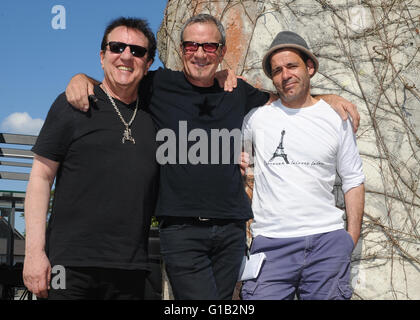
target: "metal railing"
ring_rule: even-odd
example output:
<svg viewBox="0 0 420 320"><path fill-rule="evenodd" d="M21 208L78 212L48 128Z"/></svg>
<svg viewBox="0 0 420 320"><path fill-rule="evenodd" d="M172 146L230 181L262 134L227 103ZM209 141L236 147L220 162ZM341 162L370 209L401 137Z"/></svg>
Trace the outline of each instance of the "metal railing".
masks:
<svg viewBox="0 0 420 320"><path fill-rule="evenodd" d="M0 284L2 287L0 299L13 299L11 293L14 286L23 286L22 273L22 263L15 264L15 255L24 256L24 237L15 230L15 216L16 212L23 212L25 193L24 191L0 191L0 218L6 234L4 239L4 235L0 235L0 255L6 257L5 263L0 263ZM29 149L36 142L37 136L16 134L0 133L0 179L10 180L29 181L30 170L32 166L33 154Z"/></svg>

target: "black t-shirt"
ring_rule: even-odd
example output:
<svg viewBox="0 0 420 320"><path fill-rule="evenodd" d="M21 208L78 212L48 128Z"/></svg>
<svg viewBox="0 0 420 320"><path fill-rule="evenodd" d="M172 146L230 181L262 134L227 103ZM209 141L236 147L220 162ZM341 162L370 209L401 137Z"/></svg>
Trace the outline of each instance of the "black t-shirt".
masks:
<svg viewBox="0 0 420 320"><path fill-rule="evenodd" d="M156 213L157 216L173 216L215 218L224 219L246 219L253 218L249 200L245 192L239 166L234 160L240 153L234 155L233 138L228 149L222 150L222 143L212 138L212 133L219 132L223 129L232 133L236 128L236 133L241 129L244 116L251 109L265 104L269 98L269 94L260 91L240 79L237 88L231 92L226 92L215 82L212 87L198 87L191 84L185 77L184 72L178 72L167 69L160 69L150 73L140 87L140 94L150 93L149 111L160 130L160 140L161 144L158 149L158 154L164 154L168 163L161 165L159 197ZM223 163L223 151L229 152L227 164ZM219 157L215 157L215 150L219 150ZM170 131L174 133L175 141L171 135ZM176 148L176 157L172 156ZM193 163L198 157L199 163Z"/></svg>
<svg viewBox="0 0 420 320"><path fill-rule="evenodd" d="M103 90L97 85L94 90L98 101L86 114L70 107L64 94L60 95L52 105L36 143L32 150L39 155L60 163L57 175L54 202L47 230L47 252L52 265L101 267L128 269L147 269L147 249L150 221L156 205L159 167L155 159L157 145L155 139L156 129L149 114L140 109L130 128L136 144L128 142L122 144L124 126ZM135 103L128 105L114 99L126 123L132 117Z"/></svg>

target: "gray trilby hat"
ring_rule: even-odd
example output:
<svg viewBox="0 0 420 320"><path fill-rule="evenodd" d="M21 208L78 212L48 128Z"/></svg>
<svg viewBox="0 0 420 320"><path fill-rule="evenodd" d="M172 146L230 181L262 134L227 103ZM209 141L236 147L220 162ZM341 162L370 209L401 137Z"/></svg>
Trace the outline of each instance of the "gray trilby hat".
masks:
<svg viewBox="0 0 420 320"><path fill-rule="evenodd" d="M313 75L317 72L319 65L318 60L310 50L305 40L297 34L293 32L289 31L284 31L277 34L277 35L271 44L269 49L264 56L262 64L265 74L271 79L271 55L276 51L282 48L293 48L301 51L307 55L314 63L315 67L315 71Z"/></svg>

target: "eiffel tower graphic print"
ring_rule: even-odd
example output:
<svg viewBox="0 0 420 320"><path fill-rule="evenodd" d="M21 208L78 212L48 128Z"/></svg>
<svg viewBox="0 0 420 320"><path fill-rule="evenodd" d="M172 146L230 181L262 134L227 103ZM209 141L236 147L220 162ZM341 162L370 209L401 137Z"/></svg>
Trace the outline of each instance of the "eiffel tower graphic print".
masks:
<svg viewBox="0 0 420 320"><path fill-rule="evenodd" d="M269 161L269 163L273 161L274 159L278 157L282 157L286 164L289 164L288 157L287 159L287 155L284 151L283 140L284 140L285 130L282 130L281 135L281 140L272 157Z"/></svg>

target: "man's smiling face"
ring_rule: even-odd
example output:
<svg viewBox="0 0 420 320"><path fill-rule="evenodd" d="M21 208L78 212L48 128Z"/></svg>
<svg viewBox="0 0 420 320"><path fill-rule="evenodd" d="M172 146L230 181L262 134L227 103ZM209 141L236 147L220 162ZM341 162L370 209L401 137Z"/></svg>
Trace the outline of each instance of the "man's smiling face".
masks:
<svg viewBox="0 0 420 320"><path fill-rule="evenodd" d="M214 82L216 70L221 62L226 51L226 47L220 45L215 53L205 52L201 45L196 52L190 52L184 49L181 44L180 48L183 64L183 71L189 82L197 86L205 87L212 86ZM214 23L208 22L203 23L194 23L187 26L184 31L183 37L183 41L188 41L200 43L221 43L221 36L217 27Z"/></svg>
<svg viewBox="0 0 420 320"><path fill-rule="evenodd" d="M153 61L147 61L148 52L144 57L136 57L131 54L129 46L128 45L122 53L114 53L109 50L109 46L107 46L104 51L100 52L102 68L104 69L104 81L112 88L132 88L136 86L147 72ZM137 45L148 48L148 40L144 34L138 30L133 29L123 26L119 26L110 32L107 38L107 42L114 41Z"/></svg>

